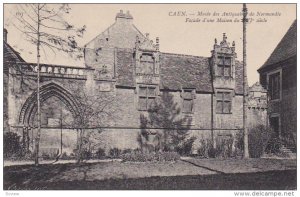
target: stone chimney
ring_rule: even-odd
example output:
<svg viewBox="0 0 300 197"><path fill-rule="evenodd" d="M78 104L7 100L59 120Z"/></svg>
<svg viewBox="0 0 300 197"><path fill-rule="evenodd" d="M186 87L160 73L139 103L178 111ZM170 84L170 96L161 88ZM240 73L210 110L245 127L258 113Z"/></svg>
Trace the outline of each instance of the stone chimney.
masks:
<svg viewBox="0 0 300 197"><path fill-rule="evenodd" d="M116 16L115 20L118 22L130 22L134 19L133 18L129 11L128 10L125 14L122 9L121 11L120 9L120 12L116 14Z"/></svg>
<svg viewBox="0 0 300 197"><path fill-rule="evenodd" d="M7 29L4 28L3 31L3 39L6 43L7 41L7 36L8 32Z"/></svg>

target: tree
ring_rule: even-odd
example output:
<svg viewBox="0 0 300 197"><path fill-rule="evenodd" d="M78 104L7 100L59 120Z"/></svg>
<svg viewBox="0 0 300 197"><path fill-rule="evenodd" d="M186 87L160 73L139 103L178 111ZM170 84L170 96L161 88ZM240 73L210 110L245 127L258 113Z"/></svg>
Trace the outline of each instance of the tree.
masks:
<svg viewBox="0 0 300 197"><path fill-rule="evenodd" d="M69 87L70 91L75 93L74 98L77 104L76 105L77 111L73 118L73 120L69 123L70 127L77 129L79 133L77 141L77 163L81 163L85 156L85 153L90 152L95 147L101 143L101 137L97 134L100 134L105 128L113 125L118 117L119 106L113 91L106 92L102 92L96 88L84 88L77 84L71 83L70 82Z"/></svg>
<svg viewBox="0 0 300 197"><path fill-rule="evenodd" d="M35 141L35 164L38 165L39 146L41 131L41 122L40 99L40 50L42 47L45 57L47 53L46 48L53 52L55 55L55 51L61 51L67 53L72 57L77 58L83 57L82 52L82 48L78 46L76 39L83 36L86 28L85 26L78 28L66 21L65 16L70 13L71 9L67 4L36 4L16 4L16 13L14 19L10 23L24 35L29 43L36 45L37 56L36 54L37 62L37 124L38 129Z"/></svg>
<svg viewBox="0 0 300 197"><path fill-rule="evenodd" d="M193 138L188 139L188 132L190 128L191 123L191 119L185 116L182 117L182 114L180 108L177 103L174 102L173 95L167 92L163 92L160 98L157 98L149 110L147 114L141 114L140 118L141 130L140 141L142 148L150 141L149 136L151 134L155 136L153 141L155 145L154 149L157 151L176 151L181 154L189 154L192 145L195 139Z"/></svg>

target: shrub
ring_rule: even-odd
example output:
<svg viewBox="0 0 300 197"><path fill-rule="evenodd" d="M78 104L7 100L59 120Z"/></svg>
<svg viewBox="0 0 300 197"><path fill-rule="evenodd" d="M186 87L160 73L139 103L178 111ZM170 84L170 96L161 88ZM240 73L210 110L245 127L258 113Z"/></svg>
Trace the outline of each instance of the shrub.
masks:
<svg viewBox="0 0 300 197"><path fill-rule="evenodd" d="M273 133L272 133L267 143L266 142L265 152L268 153L276 153L274 154L278 153L278 155L281 151L282 143L280 139Z"/></svg>
<svg viewBox="0 0 300 197"><path fill-rule="evenodd" d="M122 152L122 154L125 154L130 153L134 150L130 149L124 149Z"/></svg>
<svg viewBox="0 0 300 197"><path fill-rule="evenodd" d="M109 155L111 158L119 158L121 154L122 151L120 149L116 148L112 148L111 150L110 148Z"/></svg>
<svg viewBox="0 0 300 197"><path fill-rule="evenodd" d="M198 148L197 153L200 158L214 158L215 156L215 149L213 148L213 144L212 140L208 139L200 139L199 144L200 142L200 147Z"/></svg>
<svg viewBox="0 0 300 197"><path fill-rule="evenodd" d="M178 153L174 152L154 152L148 153L136 152L133 152L129 153L122 155L122 159L124 162L128 161L133 162L161 162L172 161L176 161L181 158L180 157Z"/></svg>
<svg viewBox="0 0 300 197"><path fill-rule="evenodd" d="M231 135L230 138L222 138L224 137L217 138L216 143L215 157L222 158L229 158L233 156L232 145L233 147L233 138Z"/></svg>
<svg viewBox="0 0 300 197"><path fill-rule="evenodd" d="M177 146L175 147L175 151L181 155L190 155L192 150L193 144L196 139L195 137L190 137L192 138L189 138L181 143Z"/></svg>
<svg viewBox="0 0 300 197"><path fill-rule="evenodd" d="M21 138L22 137L17 134L12 132L8 132L4 133L4 140L3 138L4 145L3 149L4 153L4 158L8 158L15 157L17 158L22 156L22 151Z"/></svg>
<svg viewBox="0 0 300 197"><path fill-rule="evenodd" d="M250 157L254 158L258 158L262 156L268 144L268 142L270 138L270 129L263 125L259 125L254 127L249 130L249 153ZM272 141L271 144L273 144Z"/></svg>
<svg viewBox="0 0 300 197"><path fill-rule="evenodd" d="M96 157L97 159L101 159L105 157L106 156L105 151L103 148L98 148L98 150L96 152Z"/></svg>

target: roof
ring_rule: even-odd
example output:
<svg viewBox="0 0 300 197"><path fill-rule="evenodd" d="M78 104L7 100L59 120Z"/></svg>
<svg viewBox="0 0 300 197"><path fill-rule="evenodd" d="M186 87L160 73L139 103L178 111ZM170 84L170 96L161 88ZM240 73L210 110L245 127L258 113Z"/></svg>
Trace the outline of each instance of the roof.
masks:
<svg viewBox="0 0 300 197"><path fill-rule="evenodd" d="M268 67L274 64L281 62L294 56L296 56L297 50L297 20L295 20L287 32L281 40L275 49L267 60L258 70L259 71L264 68Z"/></svg>
<svg viewBox="0 0 300 197"><path fill-rule="evenodd" d="M20 56L19 52L15 51L6 41L2 41L4 42L3 47L3 56L4 62L15 62L19 63L21 62L25 62L25 60Z"/></svg>
<svg viewBox="0 0 300 197"><path fill-rule="evenodd" d="M212 76L209 61L209 57L194 56L168 53L160 53L160 87L164 89L175 90L180 90L183 88L194 88L197 92L202 92L213 93ZM134 57L132 49L117 49L116 57L117 65L116 71L117 75L117 84L121 86L126 86L135 87L134 73L135 65ZM242 62L236 61L236 85L235 90L236 94L243 94L243 67Z"/></svg>
<svg viewBox="0 0 300 197"><path fill-rule="evenodd" d="M262 85L258 82L257 82L250 87L249 88L249 92L262 92L266 93L267 91L268 90L264 89Z"/></svg>

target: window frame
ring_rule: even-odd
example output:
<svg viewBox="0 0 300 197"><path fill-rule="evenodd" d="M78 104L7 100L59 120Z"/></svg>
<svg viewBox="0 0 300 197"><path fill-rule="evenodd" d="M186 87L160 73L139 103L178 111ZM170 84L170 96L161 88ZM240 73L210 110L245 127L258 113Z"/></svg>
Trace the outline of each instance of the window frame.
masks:
<svg viewBox="0 0 300 197"><path fill-rule="evenodd" d="M141 111L149 111L150 107L148 105L148 101L151 99L155 100L157 96L156 91L157 91L157 87L156 86L148 85L142 85L138 86L138 110ZM141 109L140 100L142 98L146 100L146 109L142 108ZM145 94L141 94L140 88L141 90L141 88L145 88L146 89L146 93ZM149 95L148 92L149 94L149 89L153 89L154 93L153 95Z"/></svg>
<svg viewBox="0 0 300 197"><path fill-rule="evenodd" d="M182 110L181 110L183 114L193 114L194 112L194 91L195 91L194 89L190 89L186 88L187 89L182 89L182 94L184 94L188 92L190 92L191 96L191 98L185 98L183 95L182 98ZM190 101L191 103L191 110L189 111L185 111L184 104L185 101Z"/></svg>
<svg viewBox="0 0 300 197"><path fill-rule="evenodd" d="M231 57L224 55L218 55L217 58L217 76L222 77L228 78L232 77L232 57ZM229 68L229 76L225 75L225 68ZM225 64L225 59L228 58L230 59L230 63L229 65ZM222 63L220 65L220 58ZM220 68L222 72L220 74Z"/></svg>
<svg viewBox="0 0 300 197"><path fill-rule="evenodd" d="M268 93L268 97L270 101L280 101L282 98L282 69L278 69L268 73L267 76L267 85ZM279 85L278 89L279 93L278 98L272 98L271 93L272 90L270 90L270 79L273 75L277 75L276 74L280 75L278 76L279 80Z"/></svg>
<svg viewBox="0 0 300 197"><path fill-rule="evenodd" d="M216 94L216 113L219 114L232 114L232 106L233 98L232 91L220 90L218 90ZM225 112L224 110L225 106L225 103L229 103L230 108L229 112ZM218 111L217 106L220 101L221 103L222 108L221 111ZM218 98L217 94L221 94L220 93L222 94L222 99ZM230 99L227 99L225 95L226 94L228 94L230 97Z"/></svg>

